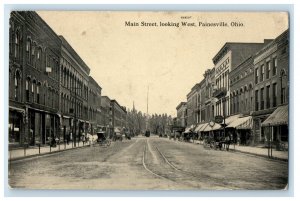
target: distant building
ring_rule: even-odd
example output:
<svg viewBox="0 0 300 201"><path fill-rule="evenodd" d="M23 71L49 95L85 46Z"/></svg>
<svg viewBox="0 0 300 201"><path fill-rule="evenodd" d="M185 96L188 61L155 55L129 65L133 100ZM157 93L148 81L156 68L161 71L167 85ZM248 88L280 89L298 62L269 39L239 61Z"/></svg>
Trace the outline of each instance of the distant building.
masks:
<svg viewBox="0 0 300 201"><path fill-rule="evenodd" d="M200 86L199 83L195 84L191 90L187 95L187 127L191 128L195 126L200 120L199 106L198 102L200 101L200 97L198 93Z"/></svg>
<svg viewBox="0 0 300 201"><path fill-rule="evenodd" d="M127 113L126 108L120 105L119 104L116 100L111 100L111 116L112 128L116 128L117 127L122 128L127 126L126 123L126 115Z"/></svg>
<svg viewBox="0 0 300 201"><path fill-rule="evenodd" d="M203 83L201 89L201 98L200 102L201 112L201 122L208 122L214 120L215 111L215 107L216 101L214 97L213 96L213 92L215 85L215 70L213 67L212 69L205 70Z"/></svg>
<svg viewBox="0 0 300 201"><path fill-rule="evenodd" d="M177 113L177 126L186 127L187 123L187 104L186 102L182 102L176 107Z"/></svg>
<svg viewBox="0 0 300 201"><path fill-rule="evenodd" d="M94 79L90 76L89 75L88 91L89 89L88 96L88 107L89 125L89 132L93 134L95 134L101 126L101 91L102 89Z"/></svg>
<svg viewBox="0 0 300 201"><path fill-rule="evenodd" d="M107 96L101 96L101 113L100 124L101 126L106 128L111 127L112 127L111 109L111 101L109 97Z"/></svg>

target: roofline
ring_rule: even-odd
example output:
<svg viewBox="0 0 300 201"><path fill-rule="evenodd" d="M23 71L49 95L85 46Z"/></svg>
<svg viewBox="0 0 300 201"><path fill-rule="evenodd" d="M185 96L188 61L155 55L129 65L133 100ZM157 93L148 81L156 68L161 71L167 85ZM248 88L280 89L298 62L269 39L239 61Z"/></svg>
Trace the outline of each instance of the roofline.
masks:
<svg viewBox="0 0 300 201"><path fill-rule="evenodd" d="M230 48L231 45L238 44L246 44L244 45L249 44L264 44L260 42L226 42L222 47L212 59L213 63L215 64L218 62L214 60L218 59L217 58L226 47Z"/></svg>
<svg viewBox="0 0 300 201"><path fill-rule="evenodd" d="M102 88L95 80L92 76L89 76L89 80L93 80L91 81L94 82L94 83L98 89L102 90Z"/></svg>
<svg viewBox="0 0 300 201"><path fill-rule="evenodd" d="M73 48L69 42L61 35L59 35L59 37L62 43L62 46L64 46L69 50L75 55L75 56L74 60L75 58L83 68L84 66L84 70L87 72L88 76L90 72L90 68L87 65L83 60Z"/></svg>
<svg viewBox="0 0 300 201"><path fill-rule="evenodd" d="M186 104L186 102L183 102L179 103L179 104L176 108L177 111L182 105Z"/></svg>
<svg viewBox="0 0 300 201"><path fill-rule="evenodd" d="M127 113L126 108L125 106L121 106L117 101L118 100L113 99L112 101L111 99L111 102L115 102L125 113ZM124 110L124 108L125 108L125 109Z"/></svg>

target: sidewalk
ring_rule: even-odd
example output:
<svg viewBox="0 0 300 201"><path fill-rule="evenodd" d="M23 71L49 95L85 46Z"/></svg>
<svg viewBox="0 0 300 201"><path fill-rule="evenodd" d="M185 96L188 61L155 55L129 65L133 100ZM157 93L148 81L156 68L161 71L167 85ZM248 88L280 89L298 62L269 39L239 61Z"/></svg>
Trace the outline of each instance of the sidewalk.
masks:
<svg viewBox="0 0 300 201"><path fill-rule="evenodd" d="M263 147L256 147L246 146L230 145L230 150L234 151L238 151L244 153L256 155L261 156L268 157L268 149ZM272 150L272 156L275 160L276 159L287 161L288 159L288 151L276 151L276 150L274 147Z"/></svg>
<svg viewBox="0 0 300 201"><path fill-rule="evenodd" d="M247 146L235 145L235 147L232 143L229 148L231 152L232 151L235 151L243 153L255 155L257 156L268 157L268 149L264 147L258 147ZM276 151L276 150L274 147L272 150L272 158L275 159L286 161L288 161L288 151ZM203 141L197 140L190 140L191 143L203 145Z"/></svg>
<svg viewBox="0 0 300 201"><path fill-rule="evenodd" d="M74 143L70 142L69 144L60 144L55 147L50 147L49 145L45 146L41 146L40 149L38 146L30 147L25 148L27 149L21 148L19 148L11 150L8 151L8 160L15 160L32 156L43 155L54 152L65 151L63 150L68 150L85 146L89 146L89 144L85 143L83 145L83 142L76 143L76 147L75 148Z"/></svg>

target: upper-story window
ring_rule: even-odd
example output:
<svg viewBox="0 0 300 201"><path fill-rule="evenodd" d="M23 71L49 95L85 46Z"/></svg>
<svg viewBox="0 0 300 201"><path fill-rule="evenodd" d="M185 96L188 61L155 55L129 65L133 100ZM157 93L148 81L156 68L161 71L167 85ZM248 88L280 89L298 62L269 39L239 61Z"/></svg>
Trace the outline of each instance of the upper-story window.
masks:
<svg viewBox="0 0 300 201"><path fill-rule="evenodd" d="M31 56L32 46L31 48L32 44L31 46L31 40L28 38L26 42L26 55L28 63L31 63Z"/></svg>
<svg viewBox="0 0 300 201"><path fill-rule="evenodd" d="M270 77L271 69L271 65L270 61L267 61L266 66L267 70L266 68L266 79L269 79Z"/></svg>
<svg viewBox="0 0 300 201"><path fill-rule="evenodd" d="M272 72L273 70L273 76L277 74L277 58L275 58L277 57L273 58L273 67Z"/></svg>
<svg viewBox="0 0 300 201"><path fill-rule="evenodd" d="M40 103L40 83L38 83L36 89L36 102L39 103Z"/></svg>
<svg viewBox="0 0 300 201"><path fill-rule="evenodd" d="M26 93L25 91L26 101L29 102L29 96L30 98L29 90L30 80L28 79L26 79L25 87Z"/></svg>
<svg viewBox="0 0 300 201"><path fill-rule="evenodd" d="M259 70L257 67L255 70L255 84L259 83L258 82L258 78Z"/></svg>
<svg viewBox="0 0 300 201"><path fill-rule="evenodd" d="M36 60L36 66L38 70L42 70L42 49L40 46L37 50L36 57L37 62Z"/></svg>
<svg viewBox="0 0 300 201"><path fill-rule="evenodd" d="M260 81L263 81L264 79L264 73L265 69L264 65L261 65L260 70L261 72L260 77Z"/></svg>
<svg viewBox="0 0 300 201"><path fill-rule="evenodd" d="M14 43L15 48L14 49L14 57L18 59L20 58L20 33L18 29L15 34Z"/></svg>
<svg viewBox="0 0 300 201"><path fill-rule="evenodd" d="M32 100L32 102L35 102L35 91L36 83L34 80L31 86Z"/></svg>
<svg viewBox="0 0 300 201"><path fill-rule="evenodd" d="M15 84L14 82L15 88L14 93L14 97L16 101L20 101L21 97L21 87L20 85L21 81L21 77L19 71L17 71L15 75Z"/></svg>
<svg viewBox="0 0 300 201"><path fill-rule="evenodd" d="M277 83L273 83L273 107L276 107L277 105Z"/></svg>

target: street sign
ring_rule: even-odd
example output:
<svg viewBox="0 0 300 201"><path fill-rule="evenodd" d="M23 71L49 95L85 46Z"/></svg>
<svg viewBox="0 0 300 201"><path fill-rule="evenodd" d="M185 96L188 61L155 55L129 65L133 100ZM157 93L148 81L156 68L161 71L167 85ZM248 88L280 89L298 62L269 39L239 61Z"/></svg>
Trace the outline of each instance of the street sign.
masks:
<svg viewBox="0 0 300 201"><path fill-rule="evenodd" d="M221 123L223 122L223 116L215 116L215 122L220 124Z"/></svg>

